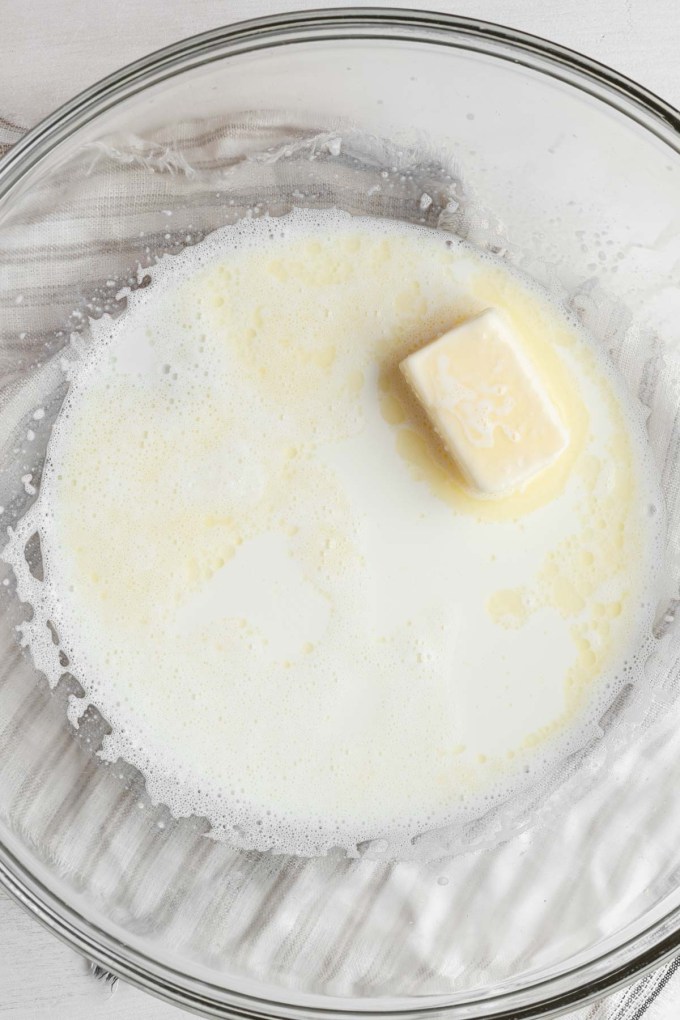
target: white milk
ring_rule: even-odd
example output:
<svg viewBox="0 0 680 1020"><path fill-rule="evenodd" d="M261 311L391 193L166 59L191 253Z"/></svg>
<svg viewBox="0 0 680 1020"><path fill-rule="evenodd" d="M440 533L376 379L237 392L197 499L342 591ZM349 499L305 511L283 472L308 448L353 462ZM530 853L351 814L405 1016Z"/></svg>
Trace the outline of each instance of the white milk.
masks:
<svg viewBox="0 0 680 1020"><path fill-rule="evenodd" d="M602 710L649 624L658 515L647 510L660 497L646 458L639 415L582 334L557 307L502 266L430 230L327 213L297 213L281 219L246 220L159 264L120 318L93 323L94 343L77 365L52 437L40 493L4 552L36 614L23 635L54 682L61 671L45 621L52 620L73 673L113 727L104 754L129 760L145 773L151 794L177 813L207 814L218 835L249 845L309 854L395 833L402 839L454 819L478 799L501 796L529 766L534 773L556 748L572 748ZM505 308L570 432L568 453L522 492L502 500L479 500L468 494L399 380L399 360L470 315L490 306ZM37 582L26 568L22 547L37 528L41 536L46 580Z"/></svg>

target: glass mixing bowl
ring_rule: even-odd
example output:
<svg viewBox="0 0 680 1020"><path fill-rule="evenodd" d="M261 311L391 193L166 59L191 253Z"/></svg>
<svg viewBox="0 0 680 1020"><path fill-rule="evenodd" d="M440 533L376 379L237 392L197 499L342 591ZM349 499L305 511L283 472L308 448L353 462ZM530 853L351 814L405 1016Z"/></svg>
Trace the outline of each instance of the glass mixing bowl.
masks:
<svg viewBox="0 0 680 1020"><path fill-rule="evenodd" d="M211 839L204 819L175 819L148 799L142 777L122 761L106 762L96 755L108 728L67 668L53 692L17 637L17 625L30 617L9 567L2 565L0 643L0 879L52 931L117 975L179 1004L214 1016L319 1017L374 1014L462 1018L528 1016L560 1011L596 997L660 962L680 944L680 814L674 798L680 772L677 594L679 530L680 142L678 113L631 81L560 47L498 26L426 13L364 9L288 15L229 27L172 46L115 74L62 108L18 143L0 166L0 524L10 528L35 498L51 425L66 391L63 363L89 341L88 318L121 310L126 288L147 285L146 267L243 215L281 214L294 205L330 205L450 230L530 274L575 312L617 363L628 386L648 408L648 433L665 490L669 530L666 577L643 683L624 685L582 753L564 764L560 782L534 791L532 802L490 810L468 827L454 847L446 834L433 835L427 853L402 862L380 861L380 847L368 845L356 860L337 853L313 861L236 849ZM25 557L40 577L40 542L31 540Z"/></svg>

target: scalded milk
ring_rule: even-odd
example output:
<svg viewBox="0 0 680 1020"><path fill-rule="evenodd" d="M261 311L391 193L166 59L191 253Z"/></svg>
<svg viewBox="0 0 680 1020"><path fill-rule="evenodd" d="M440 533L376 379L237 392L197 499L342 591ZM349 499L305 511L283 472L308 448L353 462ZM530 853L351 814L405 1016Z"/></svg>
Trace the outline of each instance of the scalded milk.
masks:
<svg viewBox="0 0 680 1020"><path fill-rule="evenodd" d="M72 370L71 386L51 439L40 494L4 551L35 614L24 633L40 666L55 680L61 670L45 621L52 620L73 673L113 727L103 753L126 758L145 773L151 794L179 812L206 814L220 835L251 845L309 853L396 833L406 837L456 818L463 805L502 794L529 768L535 771L554 749L577 745L582 728L601 711L649 624L658 521L648 510L660 498L645 452L639 415L590 343L555 305L503 267L437 232L339 214L298 212L281 219L244 220L154 268L152 286L133 294L122 317L93 324L95 342ZM410 352L490 305L505 309L570 434L568 451L521 492L500 501L470 496L411 399L397 365ZM22 548L36 529L41 537L46 580L37 582L26 568Z"/></svg>

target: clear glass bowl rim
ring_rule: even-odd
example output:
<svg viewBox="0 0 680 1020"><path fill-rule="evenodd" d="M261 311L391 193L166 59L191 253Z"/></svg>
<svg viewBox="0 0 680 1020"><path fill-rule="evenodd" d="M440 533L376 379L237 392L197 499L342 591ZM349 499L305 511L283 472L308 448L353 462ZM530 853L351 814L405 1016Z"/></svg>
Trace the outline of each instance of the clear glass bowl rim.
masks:
<svg viewBox="0 0 680 1020"><path fill-rule="evenodd" d="M349 7L290 13L244 21L199 34L156 51L106 77L56 110L21 138L0 161L0 204L36 163L77 130L133 94L195 67L242 53L292 44L337 40L366 40L422 42L482 53L531 68L591 95L637 123L680 156L680 111L629 78L600 63L560 45L508 27L471 18L410 9ZM94 962L132 984L181 1007L203 1015L236 1018L271 1018L330 1020L370 1015L416 1020L434 1017L450 1020L508 1020L557 1015L604 996L664 963L680 949L680 907L671 911L632 938L594 960L544 980L489 997L453 1003L440 996L398 1009L357 1001L358 1009L327 1009L274 1002L231 991L181 973L137 951L89 921L63 901L0 840L0 884L47 929Z"/></svg>

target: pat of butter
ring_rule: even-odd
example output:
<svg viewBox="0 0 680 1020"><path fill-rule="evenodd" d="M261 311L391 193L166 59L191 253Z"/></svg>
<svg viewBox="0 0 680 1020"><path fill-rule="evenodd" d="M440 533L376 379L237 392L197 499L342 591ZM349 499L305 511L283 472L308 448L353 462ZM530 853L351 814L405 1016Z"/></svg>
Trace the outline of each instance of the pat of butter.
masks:
<svg viewBox="0 0 680 1020"><path fill-rule="evenodd" d="M555 461L568 444L568 434L538 376L510 326L497 310L488 309L406 358L400 367L449 453L457 463L469 484L483 495L499 495L516 489Z"/></svg>

